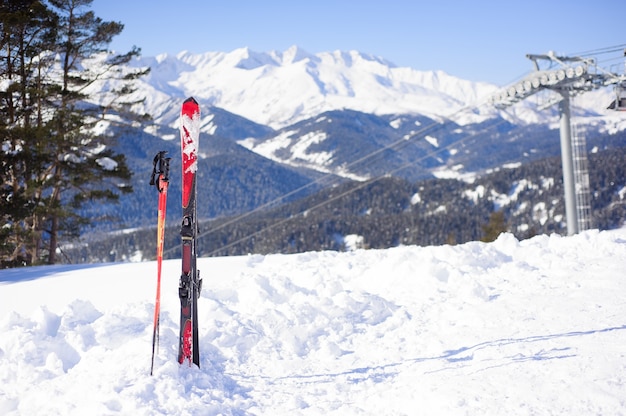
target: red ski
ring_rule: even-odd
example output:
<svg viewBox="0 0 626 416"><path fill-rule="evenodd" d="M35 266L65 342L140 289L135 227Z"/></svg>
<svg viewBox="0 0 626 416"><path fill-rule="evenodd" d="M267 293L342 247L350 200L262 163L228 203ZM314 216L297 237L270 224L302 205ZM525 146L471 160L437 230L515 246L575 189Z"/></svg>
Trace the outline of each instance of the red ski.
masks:
<svg viewBox="0 0 626 416"><path fill-rule="evenodd" d="M196 239L197 233L196 210L196 179L199 132L200 124L200 111L199 106L195 99L190 96L182 105L180 124L182 164L182 199L183 217L181 229L182 249L182 272L179 283L179 296L181 304L181 311L178 362L181 364L186 360L199 366L198 317L197 303L201 289L201 281L196 265Z"/></svg>
<svg viewBox="0 0 626 416"><path fill-rule="evenodd" d="M161 151L155 157L153 163L153 170L150 182L150 185L155 185L159 192L158 207L157 242L157 286L154 316L153 330L152 357L150 375L154 374L153 373L155 350L155 345L158 351L160 313L160 298L162 259L164 239L164 232L166 211L167 193L169 182L169 168L170 158L165 158L166 151Z"/></svg>

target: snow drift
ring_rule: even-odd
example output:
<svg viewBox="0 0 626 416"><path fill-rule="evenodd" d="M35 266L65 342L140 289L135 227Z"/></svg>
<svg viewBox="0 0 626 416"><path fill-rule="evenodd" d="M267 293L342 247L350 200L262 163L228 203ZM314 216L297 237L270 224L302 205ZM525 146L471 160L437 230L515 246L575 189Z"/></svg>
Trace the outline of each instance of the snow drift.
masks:
<svg viewBox="0 0 626 416"><path fill-rule="evenodd" d="M154 262L141 263L38 267L0 271L0 413L4 415L99 414L264 415L268 414L337 415L424 414L473 415L496 414L623 414L626 407L626 314L624 266L626 262L626 229L605 232L589 231L572 237L542 236L520 242L507 233L491 244L475 242L457 246L409 247L341 253L333 252L198 259L205 285L199 304L201 368L177 365L178 304L177 289L180 261L165 261L164 270L160 348L155 364L155 376L149 377L156 267Z"/></svg>

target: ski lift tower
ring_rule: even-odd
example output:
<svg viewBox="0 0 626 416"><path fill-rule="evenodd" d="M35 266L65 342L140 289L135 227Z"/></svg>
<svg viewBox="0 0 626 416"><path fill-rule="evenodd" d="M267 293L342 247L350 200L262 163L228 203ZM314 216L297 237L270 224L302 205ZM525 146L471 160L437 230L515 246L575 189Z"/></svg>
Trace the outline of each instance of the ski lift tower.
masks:
<svg viewBox="0 0 626 416"><path fill-rule="evenodd" d="M586 149L582 146L584 152L574 157L572 150L573 146L570 101L571 98L582 93L611 85L622 86L626 80L626 76L598 69L594 59L590 58L558 56L553 52L543 55L530 54L526 55L534 64L535 71L520 81L498 92L490 98L490 102L497 108L504 109L537 93L548 90L556 93L541 109L547 108L554 104L559 104L560 118L560 139L568 236L583 230L590 222L590 208L579 206L576 197L576 189L587 190L586 200L589 201L589 190L588 175L580 169L582 165L586 170L586 163L580 163L581 157L586 162ZM541 69L540 62L548 62L548 69ZM589 218L582 218L587 214Z"/></svg>

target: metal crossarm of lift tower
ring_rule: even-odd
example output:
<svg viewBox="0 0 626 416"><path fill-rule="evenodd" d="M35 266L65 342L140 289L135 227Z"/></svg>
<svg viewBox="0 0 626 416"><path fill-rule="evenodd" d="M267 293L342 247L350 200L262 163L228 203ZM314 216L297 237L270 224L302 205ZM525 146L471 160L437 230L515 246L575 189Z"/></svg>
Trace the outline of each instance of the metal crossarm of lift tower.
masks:
<svg viewBox="0 0 626 416"><path fill-rule="evenodd" d="M512 105L536 93L547 89L572 96L606 86L623 82L626 78L597 68L595 59L591 58L557 56L552 52L543 55L531 54L525 55L534 62L535 71L520 81L499 91L490 98L490 103L497 108L502 109ZM556 69L541 70L539 60L549 61L551 67L558 65Z"/></svg>

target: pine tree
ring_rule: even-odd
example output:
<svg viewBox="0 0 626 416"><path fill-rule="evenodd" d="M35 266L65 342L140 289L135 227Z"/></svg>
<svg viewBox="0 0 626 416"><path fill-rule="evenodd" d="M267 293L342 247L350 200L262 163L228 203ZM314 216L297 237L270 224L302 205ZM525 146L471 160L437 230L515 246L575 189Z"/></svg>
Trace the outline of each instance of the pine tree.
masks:
<svg viewBox="0 0 626 416"><path fill-rule="evenodd" d="M0 124L3 153L10 157L2 163L3 184L2 215L19 240L10 241L8 236L0 233L3 261L7 264L32 264L42 261L54 264L60 238L74 238L90 220L80 215L80 209L87 201L115 201L120 193L131 192L132 188L128 185L131 174L123 155L111 150L112 138L94 133L94 127L111 113L131 121L137 119L129 110L137 101L133 81L147 73L146 69L130 69L125 65L141 52L136 48L123 55L112 54L107 49L109 42L124 29L120 22L104 22L89 9L92 0L48 0L50 7L39 1L22 0L8 4L3 1L1 10L2 32L2 57L7 64L2 68L1 79L9 81L7 91L3 91L3 100L8 103ZM20 82L10 82L17 77Z"/></svg>
<svg viewBox="0 0 626 416"><path fill-rule="evenodd" d="M490 216L489 221L486 225L482 226L483 236L480 241L487 242L491 242L496 240L501 233L509 231L507 226L505 216L503 211L494 211Z"/></svg>
<svg viewBox="0 0 626 416"><path fill-rule="evenodd" d="M38 213L41 209L39 202L41 195L41 178L45 173L47 162L45 152L45 142L49 134L44 123L44 112L42 104L48 91L42 76L43 68L50 63L45 52L53 49L56 40L57 16L39 1L27 0L3 1L0 7L0 86L0 101L0 142L2 146L2 158L0 162L0 217L4 225L0 231L0 256L3 265L13 266L31 264L38 255L39 243Z"/></svg>

